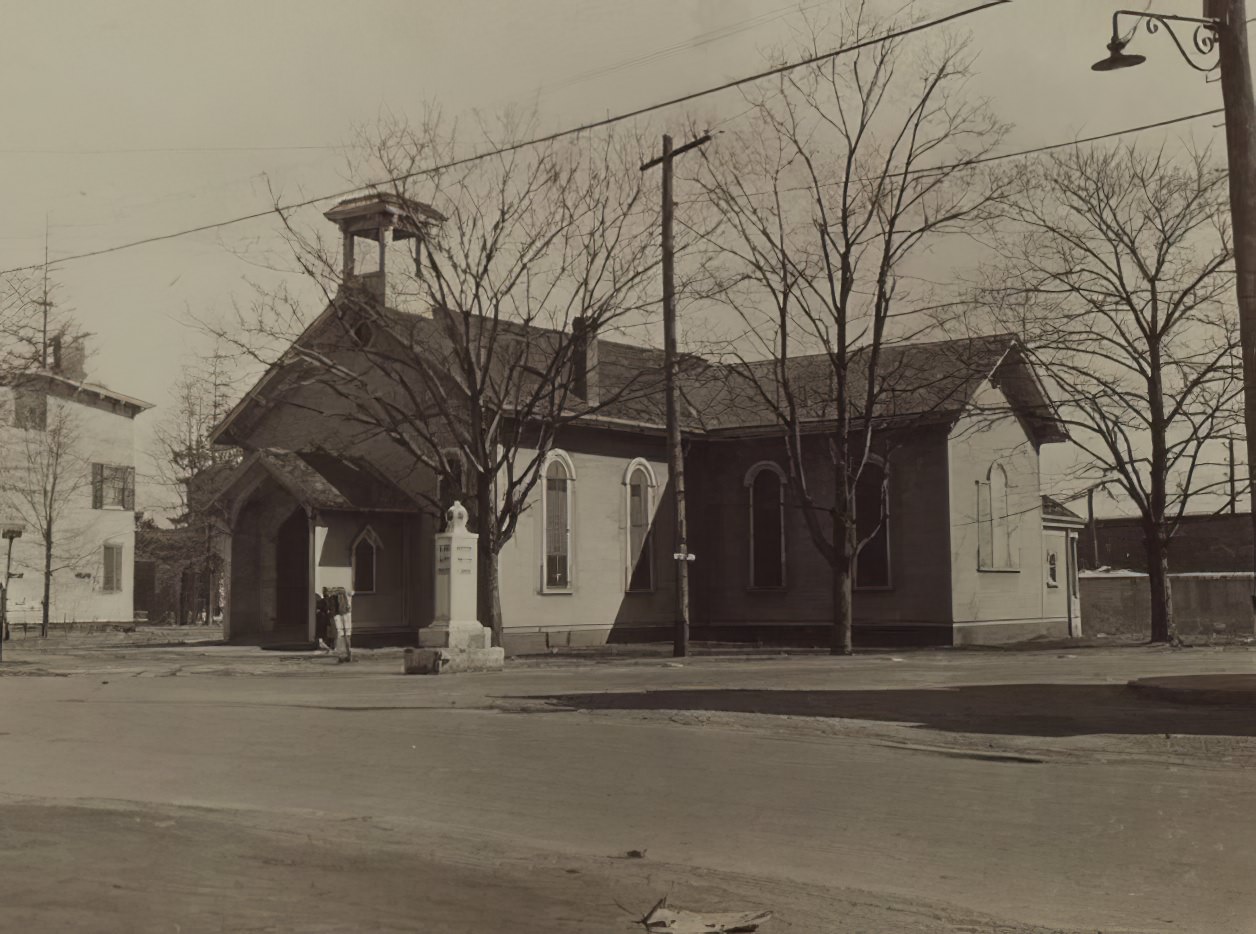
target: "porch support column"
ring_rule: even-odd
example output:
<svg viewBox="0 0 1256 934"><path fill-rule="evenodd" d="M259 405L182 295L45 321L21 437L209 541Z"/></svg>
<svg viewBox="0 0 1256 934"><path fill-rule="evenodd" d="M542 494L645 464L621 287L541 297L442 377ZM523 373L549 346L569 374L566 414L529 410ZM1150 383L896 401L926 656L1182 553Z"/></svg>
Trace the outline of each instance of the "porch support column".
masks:
<svg viewBox="0 0 1256 934"><path fill-rule="evenodd" d="M222 589L222 637L225 642L229 642L232 634L232 545L233 535L214 530L215 547L221 559L219 578Z"/></svg>
<svg viewBox="0 0 1256 934"><path fill-rule="evenodd" d="M306 596L307 604L307 639L314 644L317 638L316 619L316 595L320 593L318 575L318 556L321 552L320 530L317 513L311 510L308 514L307 554L307 575L306 579L309 583ZM324 526L321 537L325 538L326 530Z"/></svg>

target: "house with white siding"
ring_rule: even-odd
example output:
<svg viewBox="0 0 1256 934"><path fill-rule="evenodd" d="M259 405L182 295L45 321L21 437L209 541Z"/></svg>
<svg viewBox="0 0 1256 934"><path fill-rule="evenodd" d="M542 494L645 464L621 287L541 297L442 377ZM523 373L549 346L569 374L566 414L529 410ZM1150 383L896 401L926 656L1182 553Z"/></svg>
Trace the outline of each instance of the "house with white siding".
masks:
<svg viewBox="0 0 1256 934"><path fill-rule="evenodd" d="M53 569L48 595L50 623L93 621L128 622L133 620L133 577L135 522L135 419L151 405L87 380L82 338L62 344L58 338L51 343L49 365L8 375L0 389L0 528L22 532L13 542L7 607L10 624L29 627L40 623L44 596L44 570L49 563ZM0 583L8 555L8 541L0 541ZM51 562L46 562L46 538L51 538Z"/></svg>

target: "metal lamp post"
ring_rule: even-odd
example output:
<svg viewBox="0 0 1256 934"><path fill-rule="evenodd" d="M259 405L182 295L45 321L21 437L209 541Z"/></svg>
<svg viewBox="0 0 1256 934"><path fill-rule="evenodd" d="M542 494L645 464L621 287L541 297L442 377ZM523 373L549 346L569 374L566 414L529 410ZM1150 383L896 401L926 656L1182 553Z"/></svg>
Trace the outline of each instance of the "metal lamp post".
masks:
<svg viewBox="0 0 1256 934"><path fill-rule="evenodd" d="M1146 57L1124 52L1134 33L1122 36L1117 25L1121 16L1141 20L1148 33L1166 32L1188 65L1204 73L1219 69L1224 111L1238 311L1244 383L1244 414L1249 480L1256 465L1256 214L1252 213L1256 207L1256 109L1248 50L1246 0L1204 0L1202 18L1119 10L1113 14L1109 56L1091 66L1094 71L1108 71L1139 65ZM1182 25L1194 25L1189 41L1183 41L1176 30ZM1256 508L1251 508L1253 538L1256 542ZM1253 609L1256 613L1256 590L1252 594ZM1256 490L1255 482L1248 489Z"/></svg>
<svg viewBox="0 0 1256 934"><path fill-rule="evenodd" d="M3 643L10 638L7 610L9 583L14 576L11 571L13 542L22 536L24 530L24 526L11 524L0 527L0 534L7 542L7 550L6 565L3 585L0 589L0 661L3 661Z"/></svg>

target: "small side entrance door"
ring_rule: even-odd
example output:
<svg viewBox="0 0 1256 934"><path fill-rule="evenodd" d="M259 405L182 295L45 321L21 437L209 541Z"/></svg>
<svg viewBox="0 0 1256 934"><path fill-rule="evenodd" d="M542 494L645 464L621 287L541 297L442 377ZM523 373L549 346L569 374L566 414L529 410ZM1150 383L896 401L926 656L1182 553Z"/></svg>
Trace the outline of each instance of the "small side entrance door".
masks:
<svg viewBox="0 0 1256 934"><path fill-rule="evenodd" d="M1067 572L1066 576L1068 591L1069 634L1073 637L1078 637L1082 636L1081 621L1081 608L1078 566L1078 533L1069 531L1067 535L1066 559L1067 563Z"/></svg>
<svg viewBox="0 0 1256 934"><path fill-rule="evenodd" d="M276 630L299 640L307 637L312 594L309 570L309 524L305 512L298 507L279 528L275 539L276 597Z"/></svg>

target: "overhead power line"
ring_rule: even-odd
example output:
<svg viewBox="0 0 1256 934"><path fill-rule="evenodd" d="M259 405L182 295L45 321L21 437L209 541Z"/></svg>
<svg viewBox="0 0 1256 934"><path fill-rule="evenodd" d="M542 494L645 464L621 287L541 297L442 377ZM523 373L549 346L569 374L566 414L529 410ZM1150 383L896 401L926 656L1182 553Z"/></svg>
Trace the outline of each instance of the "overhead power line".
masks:
<svg viewBox="0 0 1256 934"><path fill-rule="evenodd" d="M47 148L0 148L0 155L103 155L126 154L174 154L280 152L286 151L337 150L349 148L345 145L297 145L293 146L255 146L151 147L99 148L69 149Z"/></svg>
<svg viewBox="0 0 1256 934"><path fill-rule="evenodd" d="M925 166L907 170L905 175L925 175L1032 155L1070 147L1078 146L1139 132L1165 127L1223 113L1223 107L1108 132L1092 136L1077 138L1006 153L994 154L953 163ZM810 192L814 190L812 186L792 186L780 189L779 193ZM775 194L775 189L746 193L750 197ZM829 188L843 185L845 181L836 181L815 186L821 188ZM704 198L693 198L680 202L686 204L699 203ZM875 177L851 180L859 182L876 181Z"/></svg>
<svg viewBox="0 0 1256 934"><path fill-rule="evenodd" d="M997 7L1010 4L1013 0L989 0L983 3L946 15L898 29L833 50L623 113L422 169L374 182L296 202L274 206L265 210L60 258L53 265L95 257L267 217L277 212L296 210L329 200L353 195L490 158L623 122L655 111L675 106L781 74L799 68L933 28ZM38 263L1 270L0 275L41 269L43 264Z"/></svg>

